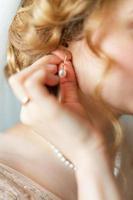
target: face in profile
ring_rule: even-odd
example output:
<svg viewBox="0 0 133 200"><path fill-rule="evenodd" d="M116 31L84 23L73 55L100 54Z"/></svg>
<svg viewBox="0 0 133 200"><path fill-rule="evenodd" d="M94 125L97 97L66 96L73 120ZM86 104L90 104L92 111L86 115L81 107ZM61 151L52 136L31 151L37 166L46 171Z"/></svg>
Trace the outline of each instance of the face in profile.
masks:
<svg viewBox="0 0 133 200"><path fill-rule="evenodd" d="M101 95L104 101L108 104L114 109L116 113L120 114L122 113L129 114L133 114L133 0L125 0L120 2L108 17L106 24L104 28L104 36L100 42L100 48L113 62L109 71L105 77L102 82L102 88ZM80 88L85 95L89 95L93 93L99 81L102 77L103 73L105 69L105 66L100 58L93 54L91 50L86 43L85 39L75 42L71 43L70 48L72 52L73 56L73 61L75 68ZM94 40L98 40L99 34L100 36L100 31L96 30L98 31L92 36Z"/></svg>
<svg viewBox="0 0 133 200"><path fill-rule="evenodd" d="M94 43L98 43L100 49L111 61L107 66L103 60L94 53L86 41L86 36L77 41L70 38L75 37L74 28L67 26L67 35L69 35L71 31L73 37L67 38L65 42L69 41L69 45L68 49L71 51L73 59L73 63L77 77L80 89L86 98L87 98L93 95L99 82L101 83L101 97L113 110L117 114L127 113L132 115L133 111L132 99L133 101L133 58L132 54L133 50L133 0L117 0L116 2L105 0L103 2L108 4L113 2L113 10L111 6L110 8L111 13L106 6L106 13L103 19L104 26L97 28L93 33L89 39ZM27 9L27 3L24 3L25 7L17 14L10 28L10 45L8 57L9 59L7 71L8 71L10 75L32 64L37 59L48 51L49 52L55 50L60 43L59 42L63 37L60 27L60 19L55 22L55 16L57 13L52 10L53 7L45 6L48 4L50 5L50 1L42 1L42 4L37 3L32 12L32 19L28 16L30 12L30 7ZM55 26L57 23L57 29L60 34L55 34L55 30L54 27L49 34L48 30L44 31L47 26L49 27L51 22ZM76 1L69 1L65 4L69 6L70 12ZM39 37L37 37L38 32L36 27L41 26L43 31L39 31ZM110 69L104 78L102 77L106 69ZM49 39L51 34L53 30L54 41ZM79 13L78 9L71 12L72 15L73 13L72 20L75 15L75 11ZM52 22L45 20L45 13L47 18L47 14ZM37 9L39 8L41 14L37 15ZM64 9L62 9L60 13L62 17ZM21 15L23 23L19 20ZM86 9L86 1L83 1ZM26 29L28 23L30 28ZM95 6L98 1L94 1ZM48 41L47 45L43 44ZM21 11L25 8L25 12ZM47 12L44 12L45 8ZM52 11L52 15L49 14ZM20 33L20 27L22 31ZM82 5L79 9L81 9ZM86 20L86 24L88 24Z"/></svg>

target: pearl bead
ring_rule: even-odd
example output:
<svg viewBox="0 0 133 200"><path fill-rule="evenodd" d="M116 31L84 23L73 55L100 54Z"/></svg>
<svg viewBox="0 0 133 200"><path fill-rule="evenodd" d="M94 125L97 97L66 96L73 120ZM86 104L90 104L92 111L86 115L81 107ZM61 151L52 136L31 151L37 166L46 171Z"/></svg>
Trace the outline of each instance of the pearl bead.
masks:
<svg viewBox="0 0 133 200"><path fill-rule="evenodd" d="M61 161L64 162L65 160L64 156L63 158L62 156Z"/></svg>
<svg viewBox="0 0 133 200"><path fill-rule="evenodd" d="M59 158L62 158L62 155L59 151L57 155Z"/></svg>
<svg viewBox="0 0 133 200"><path fill-rule="evenodd" d="M66 166L76 171L77 169L71 162L67 160L59 150L60 149L57 149L54 145L47 141L47 142L51 148L52 148L54 153L56 154L59 159L60 157L61 162L63 162L65 166Z"/></svg>
<svg viewBox="0 0 133 200"><path fill-rule="evenodd" d="M69 166L71 168L73 168L74 166L71 162Z"/></svg>
<svg viewBox="0 0 133 200"><path fill-rule="evenodd" d="M69 161L67 159L65 162L66 167L67 166L69 165Z"/></svg>
<svg viewBox="0 0 133 200"><path fill-rule="evenodd" d="M54 152L57 153L60 151L58 149L54 149Z"/></svg>
<svg viewBox="0 0 133 200"><path fill-rule="evenodd" d="M63 78L64 77L67 75L66 70L63 68L59 70L59 77Z"/></svg>
<svg viewBox="0 0 133 200"><path fill-rule="evenodd" d="M60 161L64 163L64 165L70 168L71 169L75 170L76 172L77 168L75 165L65 158L65 156L61 153L59 149L57 148L47 140L45 140L46 142L57 156L60 160ZM33 133L37 133L35 132L33 131Z"/></svg>

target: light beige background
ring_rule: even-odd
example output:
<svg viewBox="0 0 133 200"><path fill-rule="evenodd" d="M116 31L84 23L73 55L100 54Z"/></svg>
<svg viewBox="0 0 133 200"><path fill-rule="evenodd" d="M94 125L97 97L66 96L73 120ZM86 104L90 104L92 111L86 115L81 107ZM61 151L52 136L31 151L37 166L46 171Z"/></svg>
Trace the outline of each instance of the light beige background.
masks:
<svg viewBox="0 0 133 200"><path fill-rule="evenodd" d="M18 6L19 6L20 0L0 0L0 131L1 131L10 126L18 121L19 117L19 107L20 107L18 102L12 93L9 88L6 80L4 77L3 72L3 68L6 63L6 56L7 40L8 28L15 13Z"/></svg>

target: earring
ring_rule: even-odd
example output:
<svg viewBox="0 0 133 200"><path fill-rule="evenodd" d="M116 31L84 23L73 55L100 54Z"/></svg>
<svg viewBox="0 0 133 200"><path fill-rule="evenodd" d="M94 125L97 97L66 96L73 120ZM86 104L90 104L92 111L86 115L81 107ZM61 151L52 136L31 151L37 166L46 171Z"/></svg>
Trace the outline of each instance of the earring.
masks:
<svg viewBox="0 0 133 200"><path fill-rule="evenodd" d="M65 69L65 63L67 59L67 55L66 57L65 55L64 62L61 69L59 71L59 76L60 78L64 78L67 74L66 70Z"/></svg>

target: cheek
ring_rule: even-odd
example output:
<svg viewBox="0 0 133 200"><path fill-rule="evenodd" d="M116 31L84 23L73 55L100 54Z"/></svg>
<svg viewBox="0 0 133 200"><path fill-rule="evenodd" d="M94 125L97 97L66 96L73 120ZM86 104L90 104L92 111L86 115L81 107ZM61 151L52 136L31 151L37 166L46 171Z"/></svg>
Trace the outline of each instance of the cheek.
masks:
<svg viewBox="0 0 133 200"><path fill-rule="evenodd" d="M102 50L117 63L118 67L119 67L124 71L131 73L133 73L133 39L129 38L128 36L124 38L119 36L120 35L115 35L114 37L113 35L103 41L102 46Z"/></svg>
<svg viewBox="0 0 133 200"><path fill-rule="evenodd" d="M102 75L105 68L101 60L96 57L89 49L87 43L86 45L85 41L81 41L76 44L76 47L73 52L73 62L74 66L78 81L79 86L82 92L86 95L93 93L98 82Z"/></svg>
<svg viewBox="0 0 133 200"><path fill-rule="evenodd" d="M105 39L102 44L102 50L114 60L116 64L112 70L104 85L104 94L103 94L106 100L107 101L112 105L122 110L123 109L129 112L130 110L133 111L133 107L132 103L133 99L133 41L127 37L123 38L117 35L117 37L113 37L113 35L108 38Z"/></svg>

